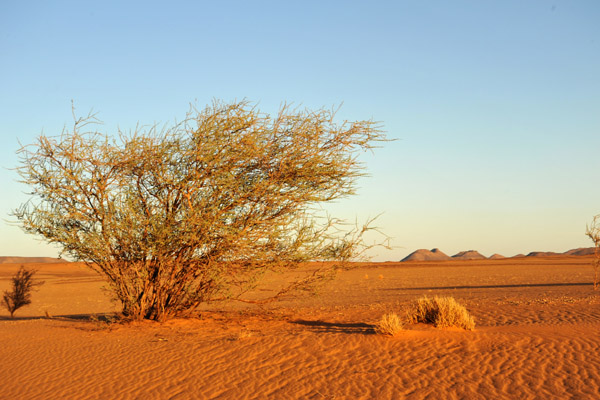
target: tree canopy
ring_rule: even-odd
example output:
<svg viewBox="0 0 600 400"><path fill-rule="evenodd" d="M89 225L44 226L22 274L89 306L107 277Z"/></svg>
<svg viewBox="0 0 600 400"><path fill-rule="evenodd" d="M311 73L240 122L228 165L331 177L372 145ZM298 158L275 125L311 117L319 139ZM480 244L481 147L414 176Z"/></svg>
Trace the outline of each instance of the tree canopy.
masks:
<svg viewBox="0 0 600 400"><path fill-rule="evenodd" d="M356 257L364 248L362 235L367 226L348 229L343 222L322 214L319 204L354 195L358 178L364 175L364 166L357 157L360 152L371 149L386 138L373 121L335 122L335 112L323 109L298 111L284 105L274 117L260 112L253 104L244 101L231 103L216 102L200 111L192 108L184 121L162 129L156 126L110 136L93 129L98 121L94 114L75 119L73 129L54 137L40 135L35 143L21 148L19 172L23 182L32 187L30 200L13 212L26 232L41 235L46 241L60 245L65 254L88 265L106 277L127 317L161 320L193 311L200 303L234 297L239 298L256 284L264 272L297 269L306 262L319 262L319 268L281 289L278 295L297 289L305 289Z"/></svg>

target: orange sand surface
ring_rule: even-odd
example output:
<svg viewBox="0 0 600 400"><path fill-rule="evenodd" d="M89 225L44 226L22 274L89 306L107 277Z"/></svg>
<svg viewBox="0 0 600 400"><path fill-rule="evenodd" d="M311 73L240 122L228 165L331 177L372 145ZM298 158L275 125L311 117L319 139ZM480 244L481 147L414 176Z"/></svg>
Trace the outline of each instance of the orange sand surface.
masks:
<svg viewBox="0 0 600 400"><path fill-rule="evenodd" d="M102 289L103 280L79 264L29 264L39 270L36 277L46 282L33 296L33 304L16 311L16 320L10 320L5 309L0 310L0 399L447 399L600 399L600 292L592 290L592 256L432 262L364 264L327 283L318 296L284 301L260 307L234 303L212 305L202 311L199 318L174 320L163 324L150 322L123 324L106 322L103 315L118 310ZM395 338L374 334L373 325L385 312L402 313L408 304L423 295L453 296L471 312L477 324L475 331L443 330L424 325L409 326ZM0 264L0 291L6 290L19 264Z"/></svg>

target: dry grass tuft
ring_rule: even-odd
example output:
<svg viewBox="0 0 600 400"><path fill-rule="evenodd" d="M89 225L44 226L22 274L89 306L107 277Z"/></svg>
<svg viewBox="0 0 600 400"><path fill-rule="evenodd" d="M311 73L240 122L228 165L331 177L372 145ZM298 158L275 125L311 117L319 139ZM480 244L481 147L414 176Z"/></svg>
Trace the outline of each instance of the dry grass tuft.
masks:
<svg viewBox="0 0 600 400"><path fill-rule="evenodd" d="M451 327L455 327L469 330L473 330L475 326L474 319L468 312L465 307L461 305L452 297L435 297L432 299L425 296L417 300L413 307L408 313L408 320L412 323L428 323L440 328Z"/></svg>
<svg viewBox="0 0 600 400"><path fill-rule="evenodd" d="M380 334L394 336L398 335L403 329L403 324L401 320L396 313L389 313L383 315L380 320L376 323L375 327L375 331Z"/></svg>

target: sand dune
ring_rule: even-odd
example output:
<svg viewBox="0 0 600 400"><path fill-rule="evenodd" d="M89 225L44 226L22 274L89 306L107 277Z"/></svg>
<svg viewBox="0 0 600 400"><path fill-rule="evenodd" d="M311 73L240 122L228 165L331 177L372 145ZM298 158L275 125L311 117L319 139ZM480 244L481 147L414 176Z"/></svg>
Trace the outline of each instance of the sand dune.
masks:
<svg viewBox="0 0 600 400"><path fill-rule="evenodd" d="M17 320L9 320L5 311L0 311L0 398L5 399L139 399L221 398L226 399L290 398L317 399L593 399L600 393L600 293L592 290L590 256L566 257L432 262L362 264L358 269L344 272L316 297L293 299L260 308L234 303L205 306L199 318L158 323L109 324L89 319L90 315L116 310L101 288L102 280L77 264L36 265L45 284L34 295L33 304L16 312ZM385 311L400 312L419 296L451 295L468 308L478 324L474 331L442 330L419 324L410 326L400 336L392 338L374 334L373 325ZM18 265L2 265L0 269L0 291L8 287L8 276ZM42 318L49 309L55 319Z"/></svg>

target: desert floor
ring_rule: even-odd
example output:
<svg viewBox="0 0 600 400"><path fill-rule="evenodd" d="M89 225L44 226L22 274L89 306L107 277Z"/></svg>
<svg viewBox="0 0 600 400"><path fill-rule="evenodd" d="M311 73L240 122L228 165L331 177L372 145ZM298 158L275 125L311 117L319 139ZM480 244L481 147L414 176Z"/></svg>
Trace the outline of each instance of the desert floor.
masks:
<svg viewBox="0 0 600 400"><path fill-rule="evenodd" d="M211 398L308 399L600 399L600 291L592 290L592 257L559 257L415 263L375 263L345 272L324 287L318 296L280 302L261 307L236 304L219 304L203 311L199 318L174 320L166 323L109 323L101 316L117 310L102 289L102 279L77 264L44 264L28 265L39 269L37 277L46 282L33 296L33 304L18 310L14 321L3 308L0 312L0 399L206 399ZM386 312L402 313L411 302L422 296L450 295L467 307L477 322L475 331L443 330L424 325L410 325L395 338L374 334L373 324ZM5 290L19 265L0 264L0 291Z"/></svg>

